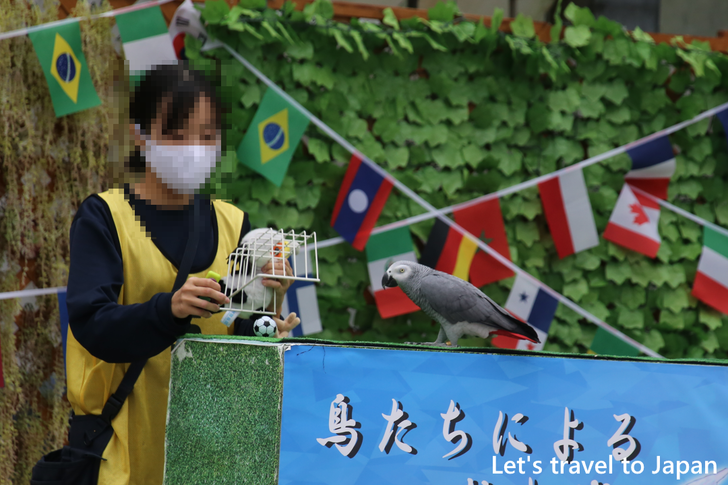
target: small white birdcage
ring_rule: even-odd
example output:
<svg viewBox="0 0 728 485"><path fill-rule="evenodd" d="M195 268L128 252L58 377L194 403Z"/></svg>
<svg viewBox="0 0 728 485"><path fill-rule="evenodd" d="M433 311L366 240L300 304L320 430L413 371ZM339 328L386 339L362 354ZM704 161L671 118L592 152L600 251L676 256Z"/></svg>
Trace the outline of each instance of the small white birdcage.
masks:
<svg viewBox="0 0 728 485"><path fill-rule="evenodd" d="M276 315L267 309L272 302L274 309L278 307L275 291L262 285L262 278L319 282L316 233L297 233L293 230L286 232L269 228L252 230L243 238L238 248L229 255L227 274L221 281L222 291L231 300L228 304L221 306L221 310L238 312L240 317L245 318L253 313ZM292 271L292 277L276 269L277 263L284 263L288 258ZM271 260L273 269L270 273L262 274L262 268Z"/></svg>

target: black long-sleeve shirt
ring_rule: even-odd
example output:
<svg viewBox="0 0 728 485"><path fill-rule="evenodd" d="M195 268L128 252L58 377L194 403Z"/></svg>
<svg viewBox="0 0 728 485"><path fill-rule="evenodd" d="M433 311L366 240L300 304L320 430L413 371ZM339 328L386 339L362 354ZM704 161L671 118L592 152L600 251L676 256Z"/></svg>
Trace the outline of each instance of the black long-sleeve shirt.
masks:
<svg viewBox="0 0 728 485"><path fill-rule="evenodd" d="M75 215L70 232L70 268L67 291L67 304L70 326L77 341L96 357L110 363L130 362L151 357L170 347L180 335L196 330L191 324L191 316L180 320L172 315L171 304L172 292L158 293L145 303L122 305L116 303L123 283L123 263L118 235L108 204L97 195L91 195L83 202ZM129 202L159 250L175 267L179 267L187 241L192 213L192 204L181 210L162 210L131 194L126 186ZM195 195L202 198L200 206L200 238L190 273L200 272L209 267L215 258L218 242L218 228L213 206L205 196ZM235 319L235 335L253 335L252 320ZM250 230L250 223L246 212L238 241Z"/></svg>

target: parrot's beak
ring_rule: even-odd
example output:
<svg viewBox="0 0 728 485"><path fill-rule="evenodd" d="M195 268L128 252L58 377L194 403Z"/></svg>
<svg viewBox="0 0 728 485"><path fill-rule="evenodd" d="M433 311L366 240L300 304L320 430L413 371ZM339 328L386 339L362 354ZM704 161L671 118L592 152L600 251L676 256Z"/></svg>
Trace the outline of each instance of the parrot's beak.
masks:
<svg viewBox="0 0 728 485"><path fill-rule="evenodd" d="M382 286L385 288L397 287L398 286L397 281L393 278L387 273L386 272L383 276L382 281Z"/></svg>

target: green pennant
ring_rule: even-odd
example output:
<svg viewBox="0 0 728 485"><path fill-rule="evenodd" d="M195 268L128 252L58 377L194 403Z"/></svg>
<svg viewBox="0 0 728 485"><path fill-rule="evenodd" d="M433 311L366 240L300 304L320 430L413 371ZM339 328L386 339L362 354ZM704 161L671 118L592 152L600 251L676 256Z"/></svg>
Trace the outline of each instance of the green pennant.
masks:
<svg viewBox="0 0 728 485"><path fill-rule="evenodd" d="M636 348L618 338L602 328L598 328L590 348L589 353L604 355L635 357L639 355L640 351Z"/></svg>
<svg viewBox="0 0 728 485"><path fill-rule="evenodd" d="M48 85L56 117L60 117L87 109L101 104L90 77L88 67L82 49L81 37L78 22L48 28L28 34L41 65Z"/></svg>
<svg viewBox="0 0 728 485"><path fill-rule="evenodd" d="M238 148L237 153L239 161L262 175L280 187L285 176L293 154L310 120L295 107L283 98L274 89L268 89L265 94L244 138Z"/></svg>

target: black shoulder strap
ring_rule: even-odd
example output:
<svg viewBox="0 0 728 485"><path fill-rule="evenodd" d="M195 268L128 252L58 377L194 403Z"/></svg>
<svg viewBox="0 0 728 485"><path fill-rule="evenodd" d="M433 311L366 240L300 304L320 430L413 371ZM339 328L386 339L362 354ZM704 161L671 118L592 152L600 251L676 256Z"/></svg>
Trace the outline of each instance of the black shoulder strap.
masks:
<svg viewBox="0 0 728 485"><path fill-rule="evenodd" d="M132 391L136 381L140 375L147 360L142 360L133 362L128 369L115 393L110 396L102 411L101 417L106 423L110 423L118 413L123 405L128 396ZM194 196L193 209L193 214L187 243L174 285L172 292L176 292L184 283L188 277L197 248L199 240L200 213L200 196Z"/></svg>

